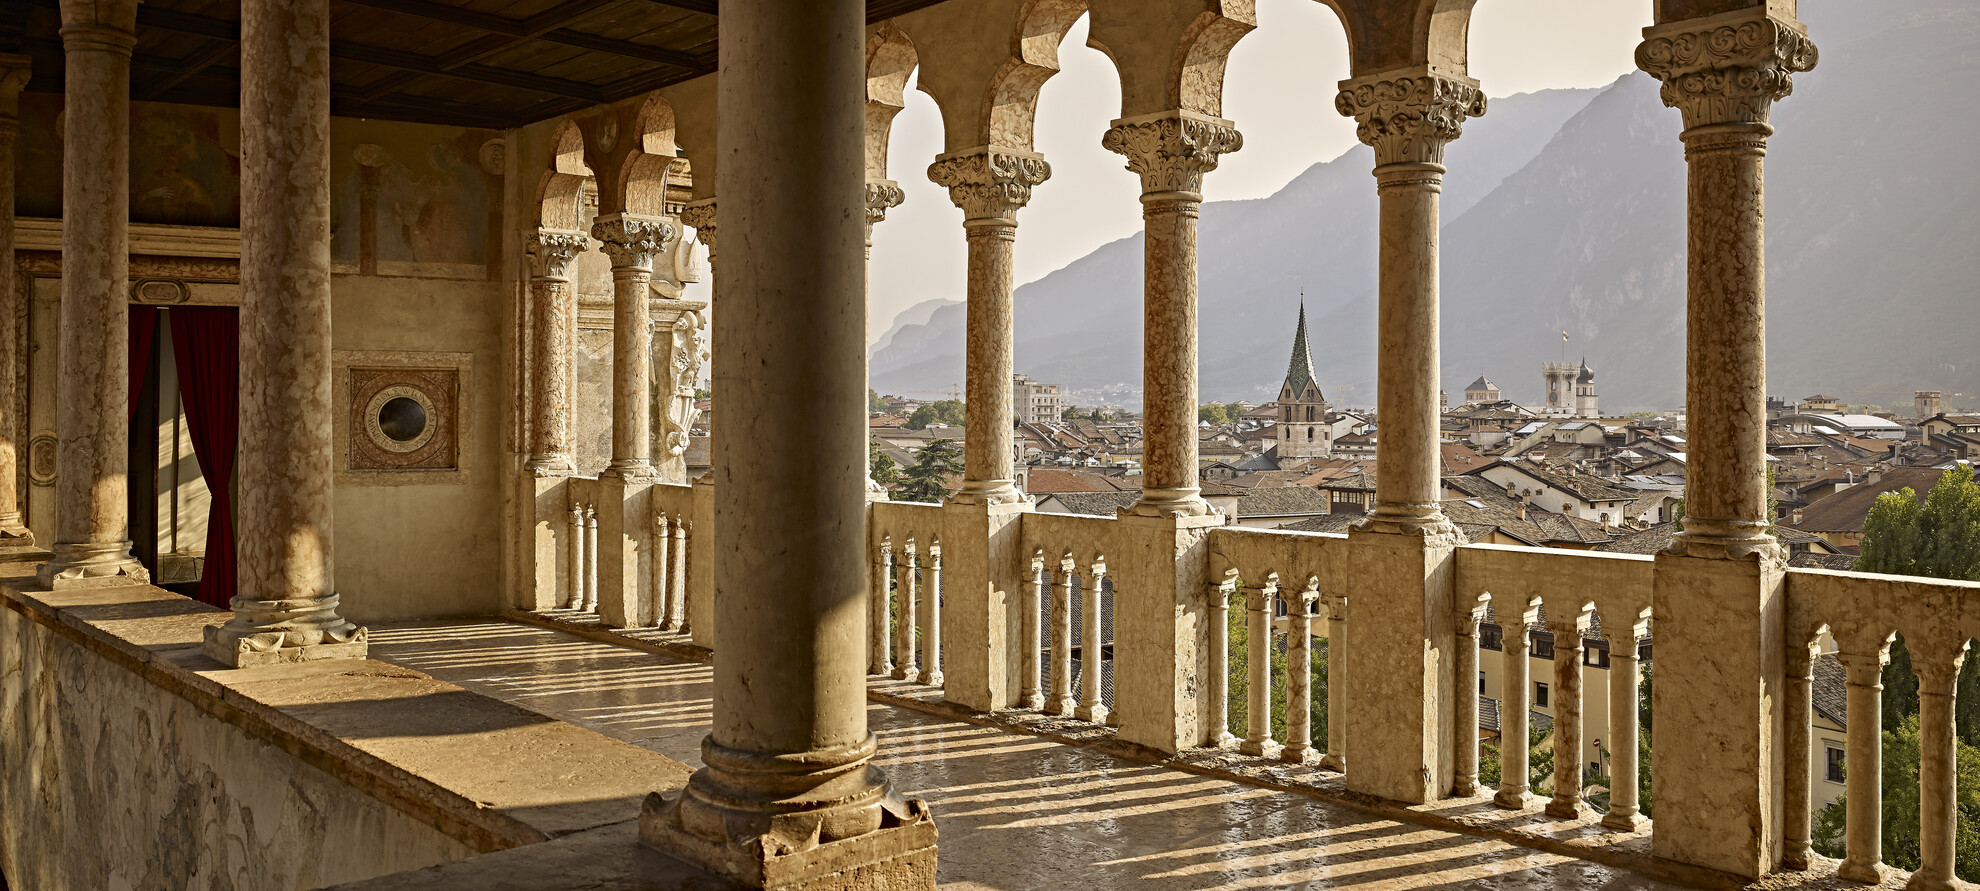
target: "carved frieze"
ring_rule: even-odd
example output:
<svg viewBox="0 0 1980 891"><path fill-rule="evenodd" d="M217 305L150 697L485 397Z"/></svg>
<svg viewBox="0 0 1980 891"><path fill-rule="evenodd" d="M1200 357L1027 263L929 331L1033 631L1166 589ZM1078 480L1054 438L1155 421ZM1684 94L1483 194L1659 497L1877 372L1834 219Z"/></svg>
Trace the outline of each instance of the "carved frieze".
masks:
<svg viewBox="0 0 1980 891"><path fill-rule="evenodd" d="M992 148L940 156L928 169L929 180L948 189L952 201L965 212L966 220L997 219L1014 221L1016 211L1028 203L1033 187L1046 181L1051 175L1051 167L1041 156L1033 153Z"/></svg>
<svg viewBox="0 0 1980 891"><path fill-rule="evenodd" d="M611 260L614 268L635 268L651 271L655 259L680 232L674 221L658 217L643 217L624 214L599 217L594 223L591 233L592 237L602 242L601 249Z"/></svg>
<svg viewBox="0 0 1980 891"><path fill-rule="evenodd" d="M1488 101L1475 80L1429 72L1426 68L1344 81L1335 101L1338 112L1357 121L1357 139L1375 149L1377 166L1401 163L1442 163L1445 145L1460 136L1464 119L1484 115Z"/></svg>
<svg viewBox="0 0 1980 891"><path fill-rule="evenodd" d="M1636 52L1636 65L1662 81L1662 102L1681 111L1687 128L1713 124L1766 123L1772 103L1792 94L1794 73L1812 71L1818 60L1818 51L1799 22L1768 15L1765 6L1749 10L1650 28Z"/></svg>
<svg viewBox="0 0 1980 891"><path fill-rule="evenodd" d="M1242 134L1228 121L1185 113L1171 113L1150 117L1118 121L1103 135L1102 147L1127 157L1127 169L1141 176L1143 193L1171 192L1200 193L1203 174L1216 169L1223 154L1240 150L1243 144Z"/></svg>
<svg viewBox="0 0 1980 891"><path fill-rule="evenodd" d="M581 232L571 230L539 229L531 235L528 247L534 275L539 278L561 280L568 279L570 267L575 260L589 245L589 239Z"/></svg>

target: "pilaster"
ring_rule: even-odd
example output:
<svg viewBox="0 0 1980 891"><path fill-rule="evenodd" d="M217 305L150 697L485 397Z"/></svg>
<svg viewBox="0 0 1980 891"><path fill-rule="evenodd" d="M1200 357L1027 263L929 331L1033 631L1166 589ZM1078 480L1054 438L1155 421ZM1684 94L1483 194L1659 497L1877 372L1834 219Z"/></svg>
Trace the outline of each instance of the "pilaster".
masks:
<svg viewBox="0 0 1980 891"><path fill-rule="evenodd" d="M1020 524L1022 516L1032 511L1031 503L981 503L953 502L944 505L942 546L943 604L940 615L945 699L982 712L1014 707L1019 688L1022 653L1016 649L1022 638L1020 595L1026 580L1021 570L1029 565L1021 553Z"/></svg>
<svg viewBox="0 0 1980 891"><path fill-rule="evenodd" d="M1109 567L1116 581L1114 640L1134 642L1116 647L1115 710L1122 716L1118 739L1172 753L1188 747L1215 743L1222 728L1208 726L1198 692L1208 687L1207 673L1225 671L1224 666L1208 664L1210 593L1205 544L1210 530L1223 524L1222 516L1149 516L1123 514L1118 532L1121 554L1108 553Z"/></svg>

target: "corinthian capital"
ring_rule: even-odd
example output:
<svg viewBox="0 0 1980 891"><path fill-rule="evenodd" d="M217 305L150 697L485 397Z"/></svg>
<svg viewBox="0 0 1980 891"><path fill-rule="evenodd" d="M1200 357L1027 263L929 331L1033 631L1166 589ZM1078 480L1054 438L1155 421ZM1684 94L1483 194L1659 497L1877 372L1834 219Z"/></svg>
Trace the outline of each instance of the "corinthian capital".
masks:
<svg viewBox="0 0 1980 891"><path fill-rule="evenodd" d="M1442 163L1445 146L1460 136L1464 119L1485 114L1487 98L1473 79L1433 73L1426 68L1416 68L1342 81L1335 105L1340 114L1357 120L1357 138L1375 150L1377 166L1401 163Z"/></svg>
<svg viewBox="0 0 1980 891"><path fill-rule="evenodd" d="M635 216L627 214L614 214L597 217L592 228L592 237L602 242L602 250L610 257L615 268L635 268L651 270L654 259L679 232L676 224L664 218Z"/></svg>
<svg viewBox="0 0 1980 891"><path fill-rule="evenodd" d="M865 204L868 224L870 225L884 220L888 211L904 202L904 192L896 182L891 180L868 180L865 184Z"/></svg>
<svg viewBox="0 0 1980 891"><path fill-rule="evenodd" d="M1772 103L1791 94L1793 73L1811 71L1817 63L1818 51L1798 21L1769 15L1765 6L1747 10L1653 27L1635 53L1637 66L1662 81L1661 97L1666 105L1681 110L1687 128L1716 124L1766 123Z"/></svg>
<svg viewBox="0 0 1980 891"><path fill-rule="evenodd" d="M1167 192L1200 193L1203 174L1217 168L1222 154L1239 150L1243 143L1242 135L1226 120L1185 112L1176 111L1115 121L1102 138L1103 148L1127 157L1127 169L1141 176L1144 193Z"/></svg>
<svg viewBox="0 0 1980 891"><path fill-rule="evenodd" d="M587 248L588 241L582 232L573 230L539 229L530 238L528 251L532 258L533 270L536 277L550 279L567 279L571 263Z"/></svg>
<svg viewBox="0 0 1980 891"><path fill-rule="evenodd" d="M1048 179L1051 172L1050 165L1038 154L990 147L940 156L928 169L929 178L935 183L948 188L952 201L965 212L966 219L995 219L1014 220L1015 212L1028 203L1032 188Z"/></svg>

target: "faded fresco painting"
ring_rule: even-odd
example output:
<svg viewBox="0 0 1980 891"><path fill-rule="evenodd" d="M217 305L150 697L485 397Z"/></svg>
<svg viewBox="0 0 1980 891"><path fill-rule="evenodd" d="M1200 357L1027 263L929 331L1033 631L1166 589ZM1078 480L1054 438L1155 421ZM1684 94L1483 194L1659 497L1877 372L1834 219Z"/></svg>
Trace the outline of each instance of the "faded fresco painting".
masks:
<svg viewBox="0 0 1980 891"><path fill-rule="evenodd" d="M131 220L138 223L230 227L239 226L239 164L236 111L226 109L139 102L132 104L130 194ZM61 216L61 96L30 92L21 98L22 127L17 145L16 212L21 216L54 217Z"/></svg>
<svg viewBox="0 0 1980 891"><path fill-rule="evenodd" d="M488 164L486 144L500 135L495 132L371 121L340 121L333 133L333 259L370 267L379 262L484 267L489 261L489 245L499 229L490 223L500 211L500 164Z"/></svg>

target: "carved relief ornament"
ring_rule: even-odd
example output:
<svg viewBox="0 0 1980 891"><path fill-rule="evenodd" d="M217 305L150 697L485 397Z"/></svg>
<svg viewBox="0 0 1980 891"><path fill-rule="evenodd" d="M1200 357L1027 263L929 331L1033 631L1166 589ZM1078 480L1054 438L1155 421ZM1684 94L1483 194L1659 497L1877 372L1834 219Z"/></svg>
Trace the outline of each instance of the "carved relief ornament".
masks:
<svg viewBox="0 0 1980 891"><path fill-rule="evenodd" d="M868 180L865 184L865 203L868 225L884 221L888 210L904 203L905 194L898 184L891 180Z"/></svg>
<svg viewBox="0 0 1980 891"><path fill-rule="evenodd" d="M964 211L967 220L986 219L1014 220L1016 211L1028 203L1033 187L1046 181L1051 175L1051 167L1039 154L992 148L940 156L928 169L928 176L935 184L948 188L952 202Z"/></svg>
<svg viewBox="0 0 1980 891"><path fill-rule="evenodd" d="M614 268L635 268L651 271L655 257L678 235L678 225L664 218L618 214L597 218L592 229L592 237L602 242L601 250L610 257Z"/></svg>
<svg viewBox="0 0 1980 891"><path fill-rule="evenodd" d="M1442 164L1445 146L1460 136L1464 119L1484 115L1488 101L1475 80L1417 69L1344 81L1335 101L1338 112L1357 121L1357 139L1375 150L1377 166L1402 163Z"/></svg>
<svg viewBox="0 0 1980 891"><path fill-rule="evenodd" d="M1217 168L1222 154L1239 150L1243 144L1242 134L1225 120L1181 113L1168 113L1159 116L1117 121L1103 136L1102 147L1127 157L1127 169L1141 176L1144 193L1165 192L1201 193L1202 175Z"/></svg>
<svg viewBox="0 0 1980 891"><path fill-rule="evenodd" d="M1819 54L1800 23L1768 15L1762 6L1752 10L1653 27L1635 53L1637 66L1662 81L1661 96L1665 105L1681 110L1687 128L1715 124L1766 123L1772 103L1792 94L1794 73L1813 70Z"/></svg>
<svg viewBox="0 0 1980 891"><path fill-rule="evenodd" d="M570 266L588 246L588 240L583 233L572 230L540 229L531 235L528 250L532 258L533 272L537 278L564 280L568 278Z"/></svg>

